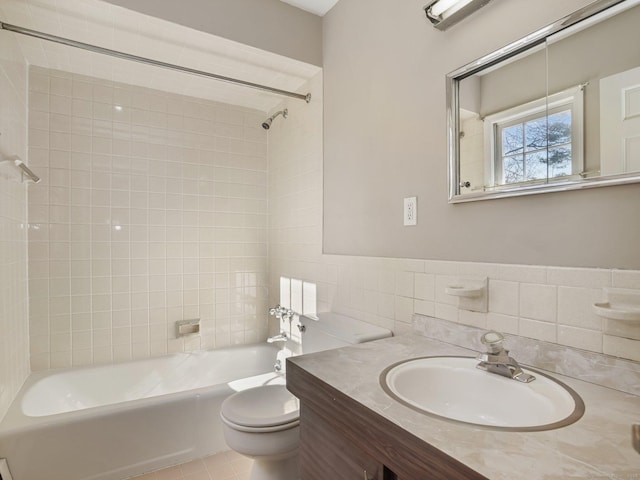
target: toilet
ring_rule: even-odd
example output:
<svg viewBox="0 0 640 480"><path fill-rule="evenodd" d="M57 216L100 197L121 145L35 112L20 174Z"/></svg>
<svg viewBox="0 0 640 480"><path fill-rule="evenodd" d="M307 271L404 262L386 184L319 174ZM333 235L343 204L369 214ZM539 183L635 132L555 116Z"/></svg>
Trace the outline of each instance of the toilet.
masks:
<svg viewBox="0 0 640 480"><path fill-rule="evenodd" d="M299 480L298 456L299 436L299 400L287 390L285 385L270 385L256 387L233 394L224 401L221 408L221 416L225 438L228 446L235 451L254 460L250 480ZM391 330L376 326L343 315L330 313L319 313L317 319L300 315L301 333L301 351L305 354L361 343L392 336Z"/></svg>

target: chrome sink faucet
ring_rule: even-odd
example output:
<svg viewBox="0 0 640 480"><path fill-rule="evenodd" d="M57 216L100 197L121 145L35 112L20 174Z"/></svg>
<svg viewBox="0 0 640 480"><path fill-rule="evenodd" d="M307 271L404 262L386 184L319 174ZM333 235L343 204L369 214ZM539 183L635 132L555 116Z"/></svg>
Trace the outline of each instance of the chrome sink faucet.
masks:
<svg viewBox="0 0 640 480"><path fill-rule="evenodd" d="M494 331L490 331L481 336L481 342L487 346L487 352L476 356L480 362L477 366L477 368L493 373L501 375L524 383L528 383L535 380L535 376L523 372L516 360L509 355L509 351L503 347L504 337L501 333Z"/></svg>

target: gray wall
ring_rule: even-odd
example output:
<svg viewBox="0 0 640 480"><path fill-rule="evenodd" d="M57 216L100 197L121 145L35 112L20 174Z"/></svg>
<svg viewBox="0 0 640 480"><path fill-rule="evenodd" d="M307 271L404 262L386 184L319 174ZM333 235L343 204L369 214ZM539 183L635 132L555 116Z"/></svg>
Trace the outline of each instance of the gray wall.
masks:
<svg viewBox="0 0 640 480"><path fill-rule="evenodd" d="M325 83L324 138L324 253L507 263L640 269L640 215L636 212L640 201L640 184L452 205L447 203L447 169L445 115L445 74L585 5L592 0L496 0L445 33L432 28L422 14L423 0L396 2L385 0L341 0L325 18L323 43ZM418 195L418 227L402 227L402 198Z"/></svg>
<svg viewBox="0 0 640 480"><path fill-rule="evenodd" d="M322 65L322 21L320 17L291 6L278 0L105 0L110 3L199 30L213 34L315 65Z"/></svg>

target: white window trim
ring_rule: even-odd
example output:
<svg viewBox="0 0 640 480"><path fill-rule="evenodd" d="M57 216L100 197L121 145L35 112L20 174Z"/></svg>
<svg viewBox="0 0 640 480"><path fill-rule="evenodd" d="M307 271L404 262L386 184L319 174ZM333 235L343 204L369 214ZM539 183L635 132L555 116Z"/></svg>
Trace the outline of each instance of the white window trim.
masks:
<svg viewBox="0 0 640 480"><path fill-rule="evenodd" d="M494 167L496 160L496 125L518 120L562 106L571 106L572 114L572 136L571 140L572 156L572 175L557 178L563 180L579 178L584 169L584 91L585 85L580 85L552 95L493 114L484 117L484 137L485 189L494 189L507 188L524 184L547 183L555 179L551 178L541 180L507 184L496 184L496 172Z"/></svg>

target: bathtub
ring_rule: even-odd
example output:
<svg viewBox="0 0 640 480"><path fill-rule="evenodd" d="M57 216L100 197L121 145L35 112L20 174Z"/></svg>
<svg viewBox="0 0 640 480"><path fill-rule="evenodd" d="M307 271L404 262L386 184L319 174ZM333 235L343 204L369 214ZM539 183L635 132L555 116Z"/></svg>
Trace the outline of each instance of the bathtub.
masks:
<svg viewBox="0 0 640 480"><path fill-rule="evenodd" d="M7 458L14 480L120 480L161 468L226 450L219 413L222 401L233 392L265 384L284 383L283 376L273 372L278 348L265 344L245 346L172 355L111 365L33 373L26 381L0 425L0 458Z"/></svg>

